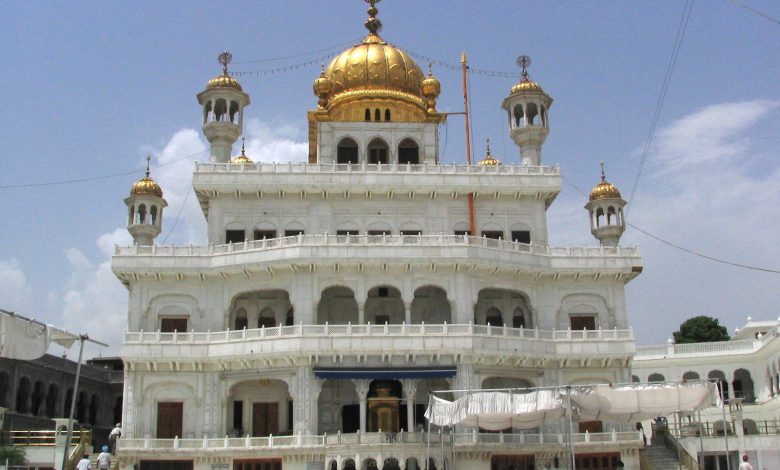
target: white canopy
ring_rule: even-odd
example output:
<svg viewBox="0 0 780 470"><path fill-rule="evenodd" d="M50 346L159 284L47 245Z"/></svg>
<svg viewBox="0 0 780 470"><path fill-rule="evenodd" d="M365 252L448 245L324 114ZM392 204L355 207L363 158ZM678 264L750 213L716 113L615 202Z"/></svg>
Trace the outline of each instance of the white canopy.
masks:
<svg viewBox="0 0 780 470"><path fill-rule="evenodd" d="M519 429L531 429L539 426L549 419L556 419L562 416L565 409L563 405L561 395L553 390L539 390L531 392L525 391L514 393L509 391L503 392L480 392L468 393L462 397L452 402L434 397L430 408L426 411L425 415L434 425L443 426L451 426L455 424L463 424L467 426L476 426L488 430L495 431L513 427Z"/></svg>
<svg viewBox="0 0 780 470"><path fill-rule="evenodd" d="M0 309L0 357L27 360L39 358L45 354L50 343L54 342L68 349L80 336L6 311Z"/></svg>
<svg viewBox="0 0 780 470"><path fill-rule="evenodd" d="M632 422L671 414L677 411L702 409L716 403L720 404L715 384L706 382L678 383L572 386L568 390L571 395L572 407L581 420L601 419L618 422ZM433 424L439 426L452 426L456 424L479 427L488 430L499 430L511 427L518 429L529 429L538 427L546 421L559 419L566 411L564 400L567 395L567 388L548 389L508 391L465 392L463 396L452 402L434 396L425 416Z"/></svg>

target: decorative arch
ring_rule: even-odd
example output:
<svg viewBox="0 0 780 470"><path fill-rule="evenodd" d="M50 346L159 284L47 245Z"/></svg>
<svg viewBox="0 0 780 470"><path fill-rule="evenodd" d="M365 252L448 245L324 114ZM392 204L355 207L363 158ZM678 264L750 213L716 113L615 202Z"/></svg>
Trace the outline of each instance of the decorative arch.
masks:
<svg viewBox="0 0 780 470"><path fill-rule="evenodd" d="M380 137L376 137L370 141L367 147L368 163L371 164L385 164L389 163L389 147L386 141Z"/></svg>
<svg viewBox="0 0 780 470"><path fill-rule="evenodd" d="M360 232L359 226L355 223L350 221L345 221L340 223L336 227L336 233L339 235L358 235Z"/></svg>
<svg viewBox="0 0 780 470"><path fill-rule="evenodd" d="M387 284L372 287L368 290L366 300L364 306L365 320L374 324L402 324L405 320L405 308L401 290L400 288Z"/></svg>
<svg viewBox="0 0 780 470"><path fill-rule="evenodd" d="M686 371L682 376L682 381L684 382L694 380L699 380L700 376L697 372L693 371Z"/></svg>
<svg viewBox="0 0 780 470"><path fill-rule="evenodd" d="M356 164L359 162L358 149L358 144L352 137L344 137L338 141L337 147L336 158L338 164ZM370 110L366 109L366 120L370 120Z"/></svg>
<svg viewBox="0 0 780 470"><path fill-rule="evenodd" d="M408 221L401 224L399 230L402 235L418 235L423 233L423 226L419 223L412 221Z"/></svg>
<svg viewBox="0 0 780 470"><path fill-rule="evenodd" d="M141 391L142 400L140 405L143 415L152 418L144 421L144 429L139 430L140 435L148 434L152 436L157 436L160 404L169 403L181 403L182 411L182 434L186 435L190 430L194 429L197 416L194 412L200 404L200 400L193 386L187 383L160 378L162 379L150 383Z"/></svg>
<svg viewBox="0 0 780 470"><path fill-rule="evenodd" d="M354 292L351 288L341 285L336 285L325 288L321 293L321 296L317 306L317 324L345 324L349 323L354 324L359 324L358 307Z"/></svg>
<svg viewBox="0 0 780 470"><path fill-rule="evenodd" d="M606 300L601 295L590 293L579 293L577 294L570 294L562 298L557 317L557 328L562 329L584 329L582 328L573 328L573 326L578 326L589 320L580 320L580 319L589 317L593 318L593 328L610 329L617 326L613 315L608 308ZM572 318L579 319L572 322Z"/></svg>
<svg viewBox="0 0 780 470"><path fill-rule="evenodd" d="M451 305L447 296L447 290L441 286L431 285L425 285L415 289L411 307L411 323L418 324L423 322L431 324L435 324L452 323L452 312Z"/></svg>
<svg viewBox="0 0 780 470"><path fill-rule="evenodd" d="M708 378L712 380L717 380L720 388L721 386L722 398L725 400L729 399L729 384L724 373L720 370L715 369L708 373Z"/></svg>
<svg viewBox="0 0 780 470"><path fill-rule="evenodd" d="M732 386L735 398L742 398L747 403L751 403L755 402L755 397L754 384L750 372L746 369L740 368L734 371L734 379L732 383Z"/></svg>
<svg viewBox="0 0 780 470"><path fill-rule="evenodd" d="M29 412L30 407L30 403L31 383L29 377L24 376L19 379L16 396L16 405L15 410L19 413L25 414Z"/></svg>
<svg viewBox="0 0 780 470"><path fill-rule="evenodd" d="M288 290L269 287L270 288L239 292L232 299L225 318L227 325L234 325L243 327L245 318L247 328L269 328L285 323L288 310L292 307Z"/></svg>
<svg viewBox="0 0 780 470"><path fill-rule="evenodd" d="M652 383L661 382L665 382L666 380L663 374L659 373L653 373L648 376L648 382Z"/></svg>
<svg viewBox="0 0 780 470"><path fill-rule="evenodd" d="M522 291L510 289L492 288L483 288L477 294L477 301L474 308L474 323L484 325L489 323L493 326L512 326L515 322L515 316L522 317L525 328L535 327L534 316L529 297Z"/></svg>
<svg viewBox="0 0 780 470"><path fill-rule="evenodd" d="M390 225L385 222L377 221L369 224L367 228L367 235L388 235L392 234L392 229Z"/></svg>
<svg viewBox="0 0 780 470"><path fill-rule="evenodd" d="M406 137L398 145L398 164L420 164L420 146L414 139Z"/></svg>

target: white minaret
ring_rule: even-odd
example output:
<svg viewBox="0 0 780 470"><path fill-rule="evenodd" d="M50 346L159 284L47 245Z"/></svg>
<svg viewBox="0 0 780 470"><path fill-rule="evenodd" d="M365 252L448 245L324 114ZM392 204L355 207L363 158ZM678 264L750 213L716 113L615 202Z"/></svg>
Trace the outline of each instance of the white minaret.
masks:
<svg viewBox="0 0 780 470"><path fill-rule="evenodd" d="M153 244L154 238L160 234L162 229L163 210L168 204L163 198L162 188L150 177L149 163L151 158L147 156L147 167L145 177L133 184L130 194L124 201L128 208L128 217L127 228L133 238L135 245L148 246Z"/></svg>
<svg viewBox="0 0 780 470"><path fill-rule="evenodd" d="M616 246L625 230L625 222L623 209L626 204L617 188L605 180L604 163L602 160L601 165L601 182L592 189L589 197L589 201L585 206L590 215L591 234L600 241L601 246Z"/></svg>
<svg viewBox="0 0 780 470"><path fill-rule="evenodd" d="M520 149L521 163L525 165L541 165L541 149L549 132L549 120L548 111L553 101L551 97L544 92L538 83L530 80L528 76L527 69L531 62L530 56L522 55L516 61L522 69L522 78L520 82L513 86L508 97L503 100L502 107L508 112L510 136Z"/></svg>
<svg viewBox="0 0 780 470"><path fill-rule="evenodd" d="M250 104L249 96L243 92L241 87L237 80L228 74L227 65L232 61L232 54L226 51L219 55L218 60L223 67L223 74L209 81L205 90L197 95L198 100L202 108L202 128L205 136L211 145L211 162L226 163L230 161L232 146L242 133L243 121L243 109Z"/></svg>

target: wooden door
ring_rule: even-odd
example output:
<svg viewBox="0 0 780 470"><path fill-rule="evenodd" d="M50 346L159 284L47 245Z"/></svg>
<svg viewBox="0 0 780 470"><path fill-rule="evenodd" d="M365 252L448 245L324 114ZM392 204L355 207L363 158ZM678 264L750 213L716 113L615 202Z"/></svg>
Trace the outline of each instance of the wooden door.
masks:
<svg viewBox="0 0 780 470"><path fill-rule="evenodd" d="M591 316L576 316L570 318L570 326L572 330L595 330L596 328L595 317Z"/></svg>
<svg viewBox="0 0 780 470"><path fill-rule="evenodd" d="M157 433L156 437L160 439L171 439L177 436L182 438L183 416L183 402L159 402L157 409Z"/></svg>
<svg viewBox="0 0 780 470"><path fill-rule="evenodd" d="M583 421L579 423L579 433L586 433L584 432L593 433L603 433L603 423L599 420L594 421Z"/></svg>
<svg viewBox="0 0 780 470"><path fill-rule="evenodd" d="M160 331L164 333L170 333L175 331L180 332L187 332L187 318L161 318Z"/></svg>
<svg viewBox="0 0 780 470"><path fill-rule="evenodd" d="M279 435L279 410L278 403L253 403L253 417L252 421L253 431L253 436L258 436Z"/></svg>

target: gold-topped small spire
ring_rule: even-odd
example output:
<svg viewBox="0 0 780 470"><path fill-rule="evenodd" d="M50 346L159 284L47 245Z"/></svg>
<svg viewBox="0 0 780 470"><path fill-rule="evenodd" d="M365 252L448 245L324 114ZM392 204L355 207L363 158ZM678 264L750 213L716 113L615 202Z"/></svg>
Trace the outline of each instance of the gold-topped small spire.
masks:
<svg viewBox="0 0 780 470"><path fill-rule="evenodd" d="M500 161L492 157L490 147L489 137L486 142L486 154L484 158L480 161L478 163L479 166L496 166L501 165Z"/></svg>
<svg viewBox="0 0 780 470"><path fill-rule="evenodd" d="M233 164L253 164L254 162L249 157L245 155L245 137L242 137L242 141L241 154L230 161Z"/></svg>
<svg viewBox="0 0 780 470"><path fill-rule="evenodd" d="M218 88L234 88L242 92L242 88L236 79L228 74L228 64L232 62L233 55L229 51L225 51L219 54L217 59L218 63L222 65L222 75L216 77L210 80L207 85L207 89Z"/></svg>
<svg viewBox="0 0 780 470"><path fill-rule="evenodd" d="M543 92L543 91L539 84L529 78L528 69L532 62L531 58L527 55L520 55L516 61L517 65L521 68L521 81L513 86L510 92L513 95L524 91Z"/></svg>
<svg viewBox="0 0 780 470"><path fill-rule="evenodd" d="M592 190L589 196L589 200L592 201L603 199L621 199L621 194L617 187L606 181L605 172L605 165L603 159L600 163L601 169L601 181Z"/></svg>
<svg viewBox="0 0 780 470"><path fill-rule="evenodd" d="M145 173L145 176L132 185L130 193L131 196L153 196L161 198L164 196L161 188L156 181L153 180L150 176L150 164L151 156L147 155L146 159L147 161Z"/></svg>

